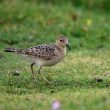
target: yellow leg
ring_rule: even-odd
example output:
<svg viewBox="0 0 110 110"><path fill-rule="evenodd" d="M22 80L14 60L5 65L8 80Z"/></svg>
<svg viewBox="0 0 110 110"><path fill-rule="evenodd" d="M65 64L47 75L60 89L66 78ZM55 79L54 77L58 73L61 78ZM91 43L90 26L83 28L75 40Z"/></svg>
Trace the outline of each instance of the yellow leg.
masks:
<svg viewBox="0 0 110 110"><path fill-rule="evenodd" d="M35 64L36 63L32 63L31 66L32 77L35 78L35 73L34 75L33 67Z"/></svg>
<svg viewBox="0 0 110 110"><path fill-rule="evenodd" d="M39 75L42 68L40 65L38 72Z"/></svg>

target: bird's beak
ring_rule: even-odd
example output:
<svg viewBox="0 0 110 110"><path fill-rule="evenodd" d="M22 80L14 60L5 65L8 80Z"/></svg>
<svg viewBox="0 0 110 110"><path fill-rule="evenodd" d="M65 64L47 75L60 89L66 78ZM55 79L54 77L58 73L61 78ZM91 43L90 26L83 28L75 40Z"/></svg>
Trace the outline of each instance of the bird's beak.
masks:
<svg viewBox="0 0 110 110"><path fill-rule="evenodd" d="M71 51L71 47L67 44L66 45Z"/></svg>

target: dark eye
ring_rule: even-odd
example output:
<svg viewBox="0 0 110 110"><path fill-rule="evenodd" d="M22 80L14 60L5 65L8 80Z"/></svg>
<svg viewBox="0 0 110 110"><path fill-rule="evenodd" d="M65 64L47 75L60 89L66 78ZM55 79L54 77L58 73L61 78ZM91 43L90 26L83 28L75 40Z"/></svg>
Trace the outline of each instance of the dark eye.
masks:
<svg viewBox="0 0 110 110"><path fill-rule="evenodd" d="M59 41L63 42L65 41L61 40Z"/></svg>

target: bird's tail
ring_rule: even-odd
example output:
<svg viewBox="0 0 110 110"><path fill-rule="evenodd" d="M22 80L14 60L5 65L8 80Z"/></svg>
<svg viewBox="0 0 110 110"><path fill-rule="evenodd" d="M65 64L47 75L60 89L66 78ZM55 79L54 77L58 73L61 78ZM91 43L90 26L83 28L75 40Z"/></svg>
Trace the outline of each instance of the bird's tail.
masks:
<svg viewBox="0 0 110 110"><path fill-rule="evenodd" d="M7 52L13 52L18 53L22 51L22 49L9 48L5 48L4 51Z"/></svg>

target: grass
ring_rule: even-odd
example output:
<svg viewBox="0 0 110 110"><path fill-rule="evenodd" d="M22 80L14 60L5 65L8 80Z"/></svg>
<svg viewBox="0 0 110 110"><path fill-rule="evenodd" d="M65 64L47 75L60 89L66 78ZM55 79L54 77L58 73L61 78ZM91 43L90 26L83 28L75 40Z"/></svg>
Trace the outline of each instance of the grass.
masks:
<svg viewBox="0 0 110 110"><path fill-rule="evenodd" d="M54 4L41 2L41 3L21 1L15 0L9 5L9 0L1 3L0 6L0 110L45 110L50 110L52 101L55 99L59 100L61 103L61 110L98 110L96 109L105 110L110 110L110 47L110 33L109 29L110 23L110 15L106 11L101 13L100 11L96 10L87 10L82 7L76 7L69 3L65 4L65 3L59 5L58 3ZM62 62L55 66L50 68L46 67L42 69L42 74L49 79L53 83L49 85L39 77L34 80L31 78L30 63L12 54L3 53L3 49L7 47L25 48L43 43L54 42L58 34L64 34L68 36L69 40L72 50L68 52L65 58ZM16 71L18 71L20 75L18 76L11 75ZM35 71L39 70L35 66Z"/></svg>

